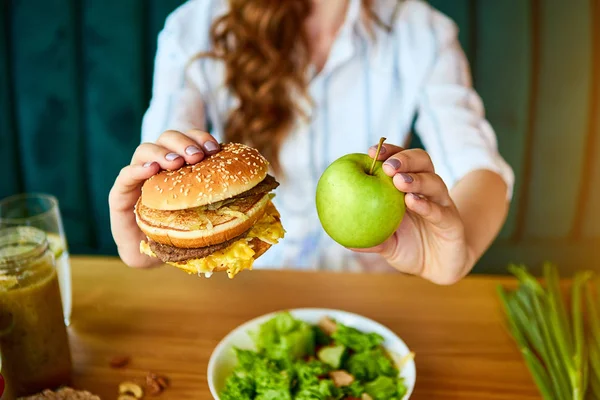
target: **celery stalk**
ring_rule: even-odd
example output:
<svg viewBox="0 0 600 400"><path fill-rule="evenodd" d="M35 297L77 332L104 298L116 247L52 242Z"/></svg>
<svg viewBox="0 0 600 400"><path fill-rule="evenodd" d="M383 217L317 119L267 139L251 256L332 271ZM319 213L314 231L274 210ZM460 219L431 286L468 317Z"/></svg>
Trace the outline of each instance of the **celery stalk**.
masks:
<svg viewBox="0 0 600 400"><path fill-rule="evenodd" d="M517 297L517 293L522 293L520 290L507 297L508 303L511 308L515 321L524 334L536 353L544 360L548 358L548 351L543 340L539 327L537 323L532 323L532 314L527 314L523 309L519 307L520 303Z"/></svg>
<svg viewBox="0 0 600 400"><path fill-rule="evenodd" d="M536 356L527 348L523 348L521 351L528 366L539 389L544 400L552 400L557 398L552 394L552 392L550 389L551 385L549 384L550 379L545 369Z"/></svg>
<svg viewBox="0 0 600 400"><path fill-rule="evenodd" d="M574 349L575 350L573 359L577 374L577 379L573 388L573 398L578 400L584 398L586 387L585 375L584 370L584 365L586 361L585 353L585 340L584 323L582 313L582 290L584 290L585 285L591 276L590 272L576 273L573 285L572 292L572 310Z"/></svg>
<svg viewBox="0 0 600 400"><path fill-rule="evenodd" d="M544 275L547 283L548 314L553 341L556 347L568 376L571 388L576 388L580 386L581 377L578 372L578 368L572 356L574 350L572 338L564 304L558 281L558 270L552 265L547 262L544 266ZM578 399L580 397L576 396L572 398Z"/></svg>
<svg viewBox="0 0 600 400"><path fill-rule="evenodd" d="M590 341L589 352L589 357L591 369L590 376L590 383L593 387L595 383L600 383L600 351L594 341ZM600 396L600 392L596 392Z"/></svg>
<svg viewBox="0 0 600 400"><path fill-rule="evenodd" d="M594 397L592 398L600 398L600 324L598 311L595 300L593 295L592 286L588 285L585 291L589 325L590 329L588 336L588 345L589 365L590 369L589 376L589 385L588 392L592 393Z"/></svg>
<svg viewBox="0 0 600 400"><path fill-rule="evenodd" d="M519 287L510 293L499 288L498 292L506 313L510 330L544 399L569 400L600 399L600 315L593 292L587 282L593 277L590 271L579 272L575 275L571 290L570 313L568 313L560 288L558 268L548 262L544 267L545 287L523 266L509 265L509 271L518 279ZM589 331L585 324L589 321Z"/></svg>
<svg viewBox="0 0 600 400"><path fill-rule="evenodd" d="M548 305L548 300L544 289L539 282L522 267L513 265L509 268L519 281L523 288L522 290L528 290L533 307L534 314L532 319L532 323L537 323L540 328L545 350L546 348L546 356L543 360L549 372L554 390L559 399L573 399L570 389L571 387L570 383L576 379L575 375L571 380L571 373L555 344L555 335L552 334L561 328L553 326L551 317L552 311Z"/></svg>
<svg viewBox="0 0 600 400"><path fill-rule="evenodd" d="M533 378L542 395L544 400L555 400L556 398L552 395L550 379L547 372L535 355L531 351L528 347L528 343L524 335L517 322L517 318L514 313L514 309L510 306L510 302L507 293L500 285L497 290L507 316L508 327L512 334L514 340L515 340Z"/></svg>
<svg viewBox="0 0 600 400"><path fill-rule="evenodd" d="M553 265L547 262L544 266L544 275L546 280L549 302L554 312L552 315L554 316L556 326L560 328L562 342L558 344L561 346L561 352L565 358L574 350L571 348L572 338L569 327L569 323L559 284L559 280L557 268Z"/></svg>
<svg viewBox="0 0 600 400"><path fill-rule="evenodd" d="M589 323L591 330L590 334L592 339L596 344L597 348L600 349L600 323L598 311L596 304L594 300L593 291L592 287L588 286L585 291L586 295L586 301L589 318Z"/></svg>

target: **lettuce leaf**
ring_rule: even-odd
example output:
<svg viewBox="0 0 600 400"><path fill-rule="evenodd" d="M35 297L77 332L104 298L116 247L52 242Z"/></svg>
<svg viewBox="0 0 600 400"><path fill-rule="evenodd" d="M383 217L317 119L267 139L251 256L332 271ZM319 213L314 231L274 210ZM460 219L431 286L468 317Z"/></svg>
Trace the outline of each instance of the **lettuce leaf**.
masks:
<svg viewBox="0 0 600 400"><path fill-rule="evenodd" d="M292 376L287 370L280 370L272 364L264 363L260 363L253 369L253 374L255 381L256 399L266 400L271 399L284 400L291 399L291 392Z"/></svg>
<svg viewBox="0 0 600 400"><path fill-rule="evenodd" d="M277 363L256 352L236 348L235 350L238 360L238 365L235 369L233 375L228 378L224 389L220 396L225 400L231 400L238 399L242 400L251 399L255 399L268 400L272 399L291 400L290 387L291 389L291 377L289 372L280 370Z"/></svg>
<svg viewBox="0 0 600 400"><path fill-rule="evenodd" d="M399 371L387 355L384 350L380 348L376 348L376 349L360 353L356 353L350 356L346 364L346 369L357 379L363 381L370 381L376 379L379 375L393 377L398 376Z"/></svg>
<svg viewBox="0 0 600 400"><path fill-rule="evenodd" d="M332 335L332 337L337 344L342 344L356 352L361 352L372 349L382 344L384 340L383 337L376 333L364 333L354 328L346 326L338 322L336 330Z"/></svg>
<svg viewBox="0 0 600 400"><path fill-rule="evenodd" d="M366 392L365 391L363 384L359 381L354 381L353 383L348 386L346 386L342 388L344 392L347 396L358 398L361 398L362 394Z"/></svg>
<svg viewBox="0 0 600 400"><path fill-rule="evenodd" d="M317 384L307 387L301 388L298 392L294 397L295 400L334 400L341 399L344 395L341 389L337 388L334 384L332 380L326 379L324 379L317 382Z"/></svg>
<svg viewBox="0 0 600 400"><path fill-rule="evenodd" d="M314 386L319 384L320 378L326 377L330 369L326 364L320 361L316 360L305 362L298 362L294 365L298 387L302 388Z"/></svg>
<svg viewBox="0 0 600 400"><path fill-rule="evenodd" d="M246 372L239 370L233 373L226 381L225 388L219 397L223 400L251 400L255 398L255 390L254 379Z"/></svg>
<svg viewBox="0 0 600 400"><path fill-rule="evenodd" d="M264 353L268 358L280 361L281 367L289 367L294 360L300 359L308 355L314 354L315 344L315 333L311 326L306 322L295 319L287 312L283 312L261 325L258 331L253 333L252 337L259 353Z"/></svg>
<svg viewBox="0 0 600 400"><path fill-rule="evenodd" d="M378 378L371 382L365 384L365 391L375 400L401 400L406 392L406 389L402 382L397 379L385 376L379 376ZM403 391L399 390L403 387Z"/></svg>

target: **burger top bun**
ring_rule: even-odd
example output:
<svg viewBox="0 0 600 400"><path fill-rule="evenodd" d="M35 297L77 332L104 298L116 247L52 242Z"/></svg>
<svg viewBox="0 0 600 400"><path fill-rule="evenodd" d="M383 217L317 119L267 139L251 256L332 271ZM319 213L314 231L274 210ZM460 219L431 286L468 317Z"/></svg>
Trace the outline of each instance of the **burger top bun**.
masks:
<svg viewBox="0 0 600 400"><path fill-rule="evenodd" d="M255 149L245 145L236 143L228 143L221 146L221 151L204 159L195 165L186 165L175 171L163 171L149 178L142 186L141 202L144 206L159 210L179 210L197 207L221 201L238 195L252 188L262 181L267 176L269 165L268 161Z"/></svg>

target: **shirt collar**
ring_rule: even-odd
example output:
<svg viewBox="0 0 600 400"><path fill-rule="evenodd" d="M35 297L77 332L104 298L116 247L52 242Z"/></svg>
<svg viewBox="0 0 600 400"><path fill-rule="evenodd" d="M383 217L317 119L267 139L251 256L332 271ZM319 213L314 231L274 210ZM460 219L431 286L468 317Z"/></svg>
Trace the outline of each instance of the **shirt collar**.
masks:
<svg viewBox="0 0 600 400"><path fill-rule="evenodd" d="M357 31L356 27L359 22L361 13L361 0L349 0L349 4L346 12L346 16L333 44L326 64L321 72L323 74L327 74L351 58L355 52L355 42L354 38Z"/></svg>

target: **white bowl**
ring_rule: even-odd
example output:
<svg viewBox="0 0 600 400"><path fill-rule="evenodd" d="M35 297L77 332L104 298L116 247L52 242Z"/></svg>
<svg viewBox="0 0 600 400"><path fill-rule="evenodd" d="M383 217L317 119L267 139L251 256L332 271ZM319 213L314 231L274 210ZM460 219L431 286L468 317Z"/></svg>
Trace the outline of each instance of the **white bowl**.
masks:
<svg viewBox="0 0 600 400"><path fill-rule="evenodd" d="M236 347L244 349L255 350L254 345L248 333L257 329L263 323L275 316L278 312L274 312L253 319L239 326L229 333L215 348L209 361L207 375L210 391L214 399L219 400L219 394L223 388L227 378L238 363L232 348ZM352 313L339 310L314 308L304 308L288 310L294 317L311 324L317 324L322 317L328 316L346 325L360 330L364 332L376 332L384 338L384 346L394 357L398 362L404 357L409 355L410 351L406 344L395 334L384 326L366 317ZM400 374L404 379L408 392L402 400L408 400L414 389L416 378L416 367L414 361L411 357L401 369Z"/></svg>

